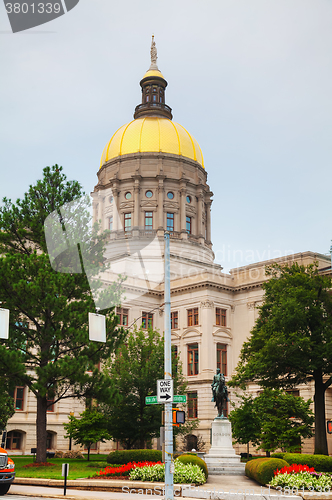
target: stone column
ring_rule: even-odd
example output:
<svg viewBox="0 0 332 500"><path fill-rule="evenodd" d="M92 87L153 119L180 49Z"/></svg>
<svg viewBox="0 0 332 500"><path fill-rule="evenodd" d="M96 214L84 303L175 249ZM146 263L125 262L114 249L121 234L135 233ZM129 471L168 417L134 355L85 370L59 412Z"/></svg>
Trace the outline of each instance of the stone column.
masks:
<svg viewBox="0 0 332 500"><path fill-rule="evenodd" d="M140 176L135 176L134 179L135 179L134 186L134 211L133 230L133 236L138 236L139 224L140 204Z"/></svg>
<svg viewBox="0 0 332 500"><path fill-rule="evenodd" d="M157 210L158 216L158 230L162 230L167 228L164 228L164 182L163 178L159 178L158 191L158 212Z"/></svg>
<svg viewBox="0 0 332 500"><path fill-rule="evenodd" d="M198 201L197 202L197 234L199 237L199 242L200 244L204 244L203 223L203 194L201 189L200 189L197 194Z"/></svg>
<svg viewBox="0 0 332 500"><path fill-rule="evenodd" d="M210 199L206 204L206 239L208 244L211 243L211 206L212 202Z"/></svg>
<svg viewBox="0 0 332 500"><path fill-rule="evenodd" d="M205 346L200 352L200 372L204 373L204 378L212 381L215 371L215 362L216 358L215 345L213 339L213 326L215 322L214 318L214 314L215 310L213 301L207 298L201 301L200 308L200 315L199 324L204 325L202 331L202 346Z"/></svg>
<svg viewBox="0 0 332 500"><path fill-rule="evenodd" d="M186 196L187 192L186 190L186 186L185 184L181 186L180 193L180 198L181 196L180 203L180 224L181 238L183 239L187 239L188 235L186 229Z"/></svg>
<svg viewBox="0 0 332 500"><path fill-rule="evenodd" d="M98 220L97 220L100 225L100 229L103 230L103 209L104 199L101 191L98 191Z"/></svg>
<svg viewBox="0 0 332 500"><path fill-rule="evenodd" d="M121 226L119 218L119 194L117 182L114 182L112 187L113 203L113 231L117 231L121 229Z"/></svg>

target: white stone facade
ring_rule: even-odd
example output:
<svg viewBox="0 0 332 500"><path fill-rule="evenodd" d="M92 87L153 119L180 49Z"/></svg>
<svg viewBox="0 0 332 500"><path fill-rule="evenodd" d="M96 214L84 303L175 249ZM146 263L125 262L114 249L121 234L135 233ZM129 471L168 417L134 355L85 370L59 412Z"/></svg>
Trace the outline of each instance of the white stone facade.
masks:
<svg viewBox="0 0 332 500"><path fill-rule="evenodd" d="M140 152L113 158L102 165L98 173L98 183L92 194L95 220L99 220L103 229L112 229L106 255L114 270L104 275L104 285L111 281L124 264L129 276L125 284L127 300L122 306L128 309L128 325L136 324L140 327L143 313L153 314L153 328L164 331L162 260L164 231L169 229L171 236L171 311L177 314L177 323L172 326L172 342L183 365L183 371L189 383L189 393L197 393L197 416L200 421L199 430L194 432L201 435L209 450L211 424L217 413L211 400L211 383L217 367L217 353L218 345L227 352L226 381L230 378L236 367L243 342L247 339L258 315L257 307L263 302L262 283L265 279L265 266L273 261L262 262L231 270L229 274L222 273L222 267L214 263L211 239L211 206L213 194L208 186L206 170L198 162L180 155L157 152ZM22 406L9 421L7 430L20 434L21 438L17 438L18 448L12 449L11 453L30 453L30 449L36 446L35 424L36 420L36 402L33 395L25 388ZM67 422L71 411L77 416L85 409L80 401L66 399L54 404L54 411L48 413L47 429L51 433L49 445L51 449L68 450L69 442L64 436L63 423ZM296 262L306 265L317 260L321 269L328 269L331 261L325 256L306 252L275 260L279 262ZM306 398L313 397L313 388L309 385L300 388L300 395ZM332 418L332 401L330 388L327 397L326 418ZM98 445L98 450L105 453L118 445L112 442ZM198 363L191 363L194 373L189 374L188 349ZM141 262L137 254L138 249L144 250L144 269L140 268ZM313 440L308 440L303 447L304 451L313 451ZM155 247L146 246L151 238L155 238ZM246 450L236 445L237 453ZM251 391L258 391L253 385ZM195 407L190 411L195 415Z"/></svg>

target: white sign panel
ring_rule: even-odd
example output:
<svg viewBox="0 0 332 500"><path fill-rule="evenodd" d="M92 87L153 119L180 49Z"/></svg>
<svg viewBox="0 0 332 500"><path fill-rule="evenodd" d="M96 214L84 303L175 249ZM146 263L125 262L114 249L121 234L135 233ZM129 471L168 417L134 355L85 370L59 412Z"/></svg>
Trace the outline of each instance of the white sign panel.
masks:
<svg viewBox="0 0 332 500"><path fill-rule="evenodd" d="M93 313L89 313L89 339L93 341L104 342L106 342L106 317L103 315Z"/></svg>
<svg viewBox="0 0 332 500"><path fill-rule="evenodd" d="M69 463L63 463L62 466L62 476L68 476L69 472Z"/></svg>
<svg viewBox="0 0 332 500"><path fill-rule="evenodd" d="M0 308L0 339L8 339L9 335L9 310Z"/></svg>
<svg viewBox="0 0 332 500"><path fill-rule="evenodd" d="M157 401L158 403L162 403L173 402L173 380L171 379L167 379L163 380L157 380Z"/></svg>

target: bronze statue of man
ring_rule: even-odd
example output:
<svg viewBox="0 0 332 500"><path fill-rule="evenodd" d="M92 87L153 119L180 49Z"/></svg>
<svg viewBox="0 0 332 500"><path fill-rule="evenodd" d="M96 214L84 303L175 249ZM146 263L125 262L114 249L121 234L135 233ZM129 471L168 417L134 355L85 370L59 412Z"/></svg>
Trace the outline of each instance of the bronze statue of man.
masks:
<svg viewBox="0 0 332 500"><path fill-rule="evenodd" d="M211 401L214 402L218 410L218 418L225 418L222 411L226 408L226 404L229 400L228 395L228 391L224 375L220 373L220 369L217 367L217 372L213 379L211 386L213 396Z"/></svg>

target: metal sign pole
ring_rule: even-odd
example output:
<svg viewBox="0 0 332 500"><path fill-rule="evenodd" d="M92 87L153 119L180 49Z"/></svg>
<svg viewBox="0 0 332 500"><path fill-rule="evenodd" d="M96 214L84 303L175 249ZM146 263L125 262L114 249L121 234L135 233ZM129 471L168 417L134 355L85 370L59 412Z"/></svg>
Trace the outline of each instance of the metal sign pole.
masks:
<svg viewBox="0 0 332 500"><path fill-rule="evenodd" d="M164 379L172 379L171 341L171 318L170 283L170 236L168 232L165 232L164 238L165 242L165 286L164 297L165 309L164 346ZM165 405L165 500L173 500L174 496L173 479L173 464L172 460L173 456L173 439L172 402L166 402Z"/></svg>

